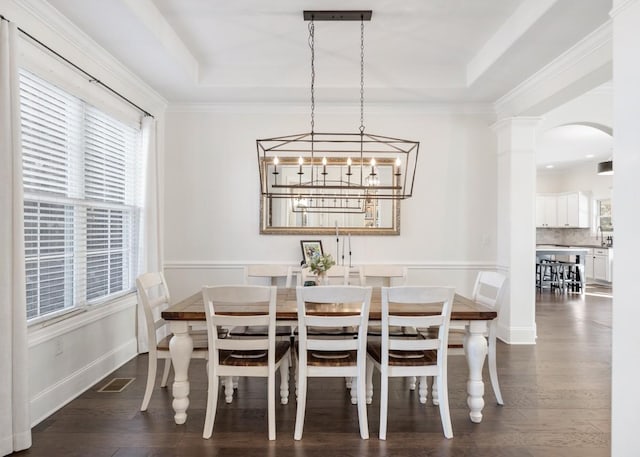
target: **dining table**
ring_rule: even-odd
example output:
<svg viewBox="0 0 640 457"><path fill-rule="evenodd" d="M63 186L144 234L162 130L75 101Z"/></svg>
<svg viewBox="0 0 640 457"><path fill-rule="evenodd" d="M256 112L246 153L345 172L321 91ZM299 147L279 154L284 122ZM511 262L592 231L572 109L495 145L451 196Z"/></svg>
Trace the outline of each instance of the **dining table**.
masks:
<svg viewBox="0 0 640 457"><path fill-rule="evenodd" d="M201 326L206 320L202 292L197 292L192 295L172 305L162 312L163 319L167 321L173 335L169 342L171 360L174 368L174 380L172 388L174 416L176 424L186 423L189 404L190 385L188 375L193 345L189 328ZM489 322L498 317L496 311L455 293L451 317L452 324L465 327L464 348L468 367L467 398L470 420L475 423L481 423L484 403L483 367L487 353L487 341L486 337ZM277 322L292 324L297 320L296 288L278 288L277 294L276 315ZM337 304L307 304L306 313L312 315L337 316L354 314L359 312L357 304L335 303ZM260 306L266 311L268 305L216 305L216 314L239 315L256 312ZM379 287L374 287L370 304L369 323L379 324L381 319L381 292ZM439 313L438 305L403 305L404 312L413 315L433 315Z"/></svg>

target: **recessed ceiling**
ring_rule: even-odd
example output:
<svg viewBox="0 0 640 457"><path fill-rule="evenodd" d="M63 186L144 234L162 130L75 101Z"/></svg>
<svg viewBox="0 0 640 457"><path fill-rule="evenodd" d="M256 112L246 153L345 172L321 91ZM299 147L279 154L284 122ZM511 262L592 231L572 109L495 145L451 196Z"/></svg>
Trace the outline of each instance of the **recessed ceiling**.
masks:
<svg viewBox="0 0 640 457"><path fill-rule="evenodd" d="M405 0L401 2L385 0L355 1L265 0L48 0L51 4L100 45L171 102L307 102L310 64L307 24L303 19L304 9L373 9L373 19L365 25L365 95L368 101L427 103L493 102L550 62L609 19L611 0L581 0ZM350 102L359 98L360 23L355 22L317 22L316 27L316 85L318 98L327 101Z"/></svg>
<svg viewBox="0 0 640 457"><path fill-rule="evenodd" d="M595 127L583 125L566 125L554 128L545 132L538 141L536 147L536 162L539 170L547 169L551 166L553 170L566 170L578 164L591 162L595 163L610 159L612 155L613 139L611 135Z"/></svg>

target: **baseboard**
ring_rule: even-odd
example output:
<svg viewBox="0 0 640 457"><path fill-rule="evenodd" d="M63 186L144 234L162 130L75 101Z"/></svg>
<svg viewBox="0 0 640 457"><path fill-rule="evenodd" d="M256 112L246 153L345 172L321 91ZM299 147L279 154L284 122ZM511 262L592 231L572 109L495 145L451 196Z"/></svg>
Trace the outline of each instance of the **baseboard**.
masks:
<svg viewBox="0 0 640 457"><path fill-rule="evenodd" d="M35 426L84 392L106 376L132 359L137 356L137 339L132 338L120 346L107 353L42 391L33 397L30 402L31 426Z"/></svg>
<svg viewBox="0 0 640 457"><path fill-rule="evenodd" d="M535 322L532 327L508 327L498 323L497 338L508 344L517 345L529 345L536 344L537 332Z"/></svg>

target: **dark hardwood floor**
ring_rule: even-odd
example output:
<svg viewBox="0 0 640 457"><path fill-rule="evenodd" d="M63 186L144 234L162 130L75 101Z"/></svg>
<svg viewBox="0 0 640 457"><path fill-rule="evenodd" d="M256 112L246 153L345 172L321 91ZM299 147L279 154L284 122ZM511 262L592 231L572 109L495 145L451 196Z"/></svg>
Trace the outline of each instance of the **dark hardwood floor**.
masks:
<svg viewBox="0 0 640 457"><path fill-rule="evenodd" d="M126 457L153 456L294 456L305 457L336 456L573 457L604 457L610 455L611 290L590 287L584 296L576 294L563 295L546 292L537 295L537 320L538 340L536 346L511 346L499 343L498 368L505 405L501 407L496 404L490 385L486 385L484 416L482 424L472 424L468 418L465 389L467 371L463 357L450 357L449 385L454 439L443 438L437 407L419 405L416 392L409 392L404 379L395 379L390 383L390 407L387 441L377 440L379 405L376 388L373 403L368 409L371 438L365 441L359 438L356 407L351 405L342 379L311 379L303 439L297 443L293 438L296 407L292 378L290 404L277 406L277 442L267 440L265 381L257 379L242 379L233 403L227 406L221 395L212 440L201 438L205 414L206 382L203 361L193 361L191 368L191 402L187 424L181 426L174 424L170 390L155 388L148 412L139 412L146 375L146 356L137 357L34 428L32 449L15 454L22 456L111 456ZM97 390L113 377L136 377L122 393L101 393Z"/></svg>

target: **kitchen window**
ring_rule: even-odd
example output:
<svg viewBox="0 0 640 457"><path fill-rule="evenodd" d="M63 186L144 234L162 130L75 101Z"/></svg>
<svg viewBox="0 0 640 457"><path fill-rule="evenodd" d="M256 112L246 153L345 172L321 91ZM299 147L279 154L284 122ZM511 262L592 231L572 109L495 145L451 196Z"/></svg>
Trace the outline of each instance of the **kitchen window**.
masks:
<svg viewBox="0 0 640 457"><path fill-rule="evenodd" d="M20 70L21 133L22 137L24 194L24 220L27 317L30 322L40 321L71 310L107 301L134 290L138 252L138 230L141 211L141 172L139 168L141 152L141 126L120 121L84 101L25 70Z"/></svg>

